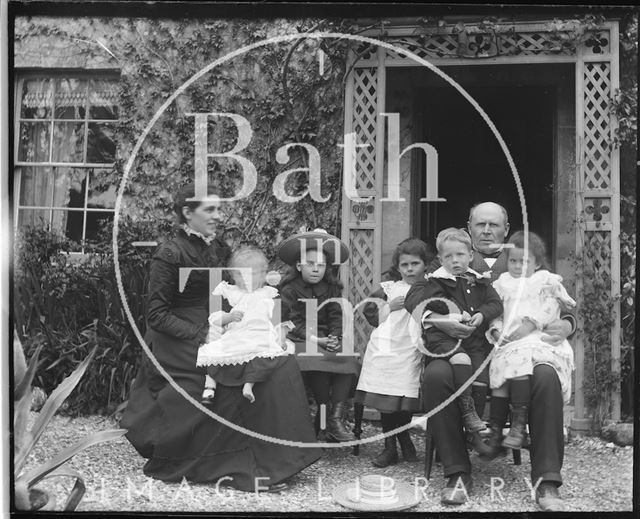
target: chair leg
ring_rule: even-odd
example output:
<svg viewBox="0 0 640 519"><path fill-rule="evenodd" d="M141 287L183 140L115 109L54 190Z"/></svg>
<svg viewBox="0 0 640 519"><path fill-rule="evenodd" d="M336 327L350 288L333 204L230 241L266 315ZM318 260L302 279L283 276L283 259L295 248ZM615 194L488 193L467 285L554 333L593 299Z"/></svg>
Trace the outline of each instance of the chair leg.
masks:
<svg viewBox="0 0 640 519"><path fill-rule="evenodd" d="M424 475L427 480L429 480L431 474L433 462L435 446L433 440L433 435L428 422L425 433L425 458Z"/></svg>
<svg viewBox="0 0 640 519"><path fill-rule="evenodd" d="M521 465L521 451L517 449L512 449L514 465Z"/></svg>
<svg viewBox="0 0 640 519"><path fill-rule="evenodd" d="M362 421L363 417L364 405L359 403L354 402L354 426L353 430L354 436L356 440L360 440L362 431ZM353 455L358 457L360 450L360 444L353 445Z"/></svg>

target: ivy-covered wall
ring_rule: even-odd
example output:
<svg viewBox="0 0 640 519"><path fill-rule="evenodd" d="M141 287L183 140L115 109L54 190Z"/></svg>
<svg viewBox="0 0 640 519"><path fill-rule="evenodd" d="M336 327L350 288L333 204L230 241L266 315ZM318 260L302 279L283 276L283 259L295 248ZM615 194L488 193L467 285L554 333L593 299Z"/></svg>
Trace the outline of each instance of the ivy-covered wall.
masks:
<svg viewBox="0 0 640 519"><path fill-rule="evenodd" d="M131 241L161 240L170 233L173 221L172 200L179 186L194 178L194 118L189 113L234 113L246 118L253 131L249 145L239 153L254 163L258 176L256 189L245 199L224 204L224 237L229 243L253 242L263 248L269 257L274 257L274 247L284 237L304 227L321 227L339 235L342 157L343 101L346 47L343 42L301 40L271 45L243 54L214 69L190 86L161 116L146 137L132 167L119 217L119 264L128 303L139 330L144 335L148 261L153 248L131 248ZM188 79L214 61L239 48L269 37L314 29L342 31L340 24L307 20L173 20L36 17L15 19L14 56L17 79L21 71L58 72L72 76L79 71L117 71L121 81L115 170L97 189L119 185L137 140L163 103ZM44 343L35 383L49 392L97 345L99 352L68 404L69 413L110 413L126 398L142 354L125 313L116 284L108 227L95 253L74 265L64 253L68 248L63 238L39 229L29 229L17 236L14 276L14 324L28 355ZM306 197L295 203L285 203L273 195L273 183L278 174L299 168L303 171L289 175L285 187L288 196L302 195L308 185L309 154L296 146L278 160L277 151L287 143L306 143L317 149L320 162L322 203ZM225 197L237 192L242 182L234 161L209 161L210 179ZM208 127L209 153L229 151L239 136L228 118L211 118Z"/></svg>
<svg viewBox="0 0 640 519"><path fill-rule="evenodd" d="M334 41L298 40L268 45L245 53L213 69L192 85L164 112L146 138L132 169L121 214L138 219L154 221L171 217L172 198L178 187L194 177L194 117L186 114L219 112L239 114L249 121L253 134L249 145L240 153L254 164L258 173L257 187L249 197L224 205L226 237L230 242L254 241L271 254L276 243L302 226L321 227L339 235L340 177L342 154L343 99L346 47ZM214 61L239 48L270 37L295 33L320 26L312 20L179 20L63 18L40 18L17 18L15 32L15 68L119 70L121 75L120 114L117 132L117 162L113 177L104 179L102 187L119 183L136 141L162 104L189 78ZM286 203L273 196L273 181L280 172L308 166L308 153L298 146L290 149L288 162L277 163L276 152L282 145L295 142L311 144L319 151L324 202L315 202L308 196L296 203ZM211 179L226 196L238 191L242 181L235 160L208 160ZM237 133L228 118L211 118L209 124L209 153L229 151L237 141ZM286 188L289 196L303 193L307 175L304 171L290 175ZM337 28L334 23L319 24L324 30ZM324 66L318 66L321 52Z"/></svg>

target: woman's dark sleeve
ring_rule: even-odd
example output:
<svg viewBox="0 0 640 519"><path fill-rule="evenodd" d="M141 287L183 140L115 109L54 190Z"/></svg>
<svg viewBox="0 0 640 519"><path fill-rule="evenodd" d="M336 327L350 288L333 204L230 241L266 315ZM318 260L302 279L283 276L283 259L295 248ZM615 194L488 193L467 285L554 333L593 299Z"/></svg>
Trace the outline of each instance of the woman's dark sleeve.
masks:
<svg viewBox="0 0 640 519"><path fill-rule="evenodd" d="M179 267L179 253L176 247L170 242L166 242L156 252L151 262L150 270L148 304L147 321L149 327L159 332L181 339L203 338L206 333L206 323L200 324L192 324L172 314L173 301L178 291Z"/></svg>
<svg viewBox="0 0 640 519"><path fill-rule="evenodd" d="M371 326L375 327L379 327L379 307L375 302L370 302L365 304L362 311L366 319ZM387 296L382 288L372 293L369 297L387 300Z"/></svg>
<svg viewBox="0 0 640 519"><path fill-rule="evenodd" d="M304 306L298 303L298 296L294 288L289 285L285 285L285 287L280 290L281 301L282 305L281 310L281 319L283 322L288 320L292 322L295 327L288 333L296 338L305 339L306 335L306 320L305 315L301 313L300 308L304 308Z"/></svg>

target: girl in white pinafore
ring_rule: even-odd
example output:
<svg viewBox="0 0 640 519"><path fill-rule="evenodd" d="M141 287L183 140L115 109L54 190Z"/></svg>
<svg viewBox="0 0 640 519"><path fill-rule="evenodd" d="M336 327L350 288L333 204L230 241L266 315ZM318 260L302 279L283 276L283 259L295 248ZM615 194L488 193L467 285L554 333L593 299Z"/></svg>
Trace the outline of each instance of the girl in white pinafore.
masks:
<svg viewBox="0 0 640 519"><path fill-rule="evenodd" d="M387 432L410 423L413 412L420 411L419 396L422 354L418 349L421 339L421 328L404 307L404 298L414 282L424 278L425 269L431 258L428 247L422 240L408 239L399 244L394 253L392 271L399 280L380 282L381 289L370 296L388 301L379 307L374 303L366 304L364 314L370 324L377 327L372 333L365 352L355 397L355 401L380 411L383 432ZM372 461L375 466L384 467L397 462L396 437L406 462L417 460L415 448L411 441L408 430L385 438L385 450Z"/></svg>
<svg viewBox="0 0 640 519"><path fill-rule="evenodd" d="M234 253L231 258L230 267L238 269L246 269L244 274L240 271L231 271L236 285L223 281L214 289L213 294L222 296L232 308L230 312L216 311L209 316L209 331L206 343L199 347L196 365L208 367L202 399L203 404L212 404L216 386L216 367L238 364L244 365L236 380L224 383L243 385L243 395L254 403L253 385L257 382L264 381L271 371L277 364L277 357L287 354L286 330L280 331L280 326L274 326L271 320L274 307L274 298L278 296L278 291L274 287L264 286L268 264L267 260L263 253L257 249L247 248Z"/></svg>

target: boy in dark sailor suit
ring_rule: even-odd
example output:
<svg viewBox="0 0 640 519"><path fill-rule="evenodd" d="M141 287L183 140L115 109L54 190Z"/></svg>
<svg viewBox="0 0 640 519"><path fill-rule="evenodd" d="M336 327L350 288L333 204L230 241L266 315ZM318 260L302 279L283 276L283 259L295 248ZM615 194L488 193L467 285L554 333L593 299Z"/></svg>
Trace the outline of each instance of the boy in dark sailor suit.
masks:
<svg viewBox="0 0 640 519"><path fill-rule="evenodd" d="M487 350L484 335L489 321L502 315L503 307L500 297L491 285L490 277L479 273L469 267L473 255L471 239L463 229L449 228L439 232L436 243L442 266L422 280L415 283L406 296L405 306L418 320L428 319L432 311L476 328L470 336L461 340L453 338L434 326L424 323L424 336L427 357L445 358L452 366L454 387L456 391L473 376L487 357ZM469 385L457 399L462 415L463 424L468 433L472 433L472 446L481 453L485 446L478 433L487 427L477 414ZM478 381L488 384L488 371L486 366L477 377Z"/></svg>

